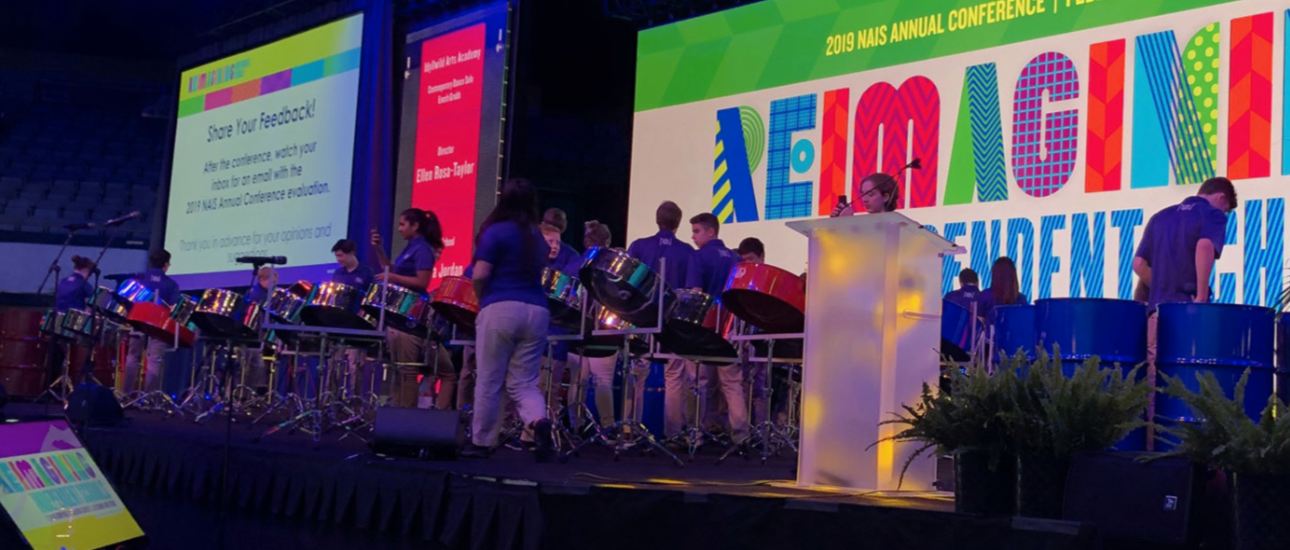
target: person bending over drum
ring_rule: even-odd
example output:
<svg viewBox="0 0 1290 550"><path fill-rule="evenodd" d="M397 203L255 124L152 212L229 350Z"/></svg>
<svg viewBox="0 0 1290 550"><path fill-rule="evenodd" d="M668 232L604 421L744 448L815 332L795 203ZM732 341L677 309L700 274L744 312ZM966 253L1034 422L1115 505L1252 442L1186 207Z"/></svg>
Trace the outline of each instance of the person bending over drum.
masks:
<svg viewBox="0 0 1290 550"><path fill-rule="evenodd" d="M142 358L146 350L146 359L144 391L160 390L160 374L162 369L163 355L170 342L150 338L140 334L132 334L128 346L125 370L124 392L129 393L137 390L137 384ZM165 306L173 306L180 300L179 285L166 274L170 266L171 254L162 248L149 253L149 268L145 271L141 280L142 285L155 293L156 300Z"/></svg>
<svg viewBox="0 0 1290 550"><path fill-rule="evenodd" d="M373 279L377 282L386 282L419 292L426 292L431 279L438 252L444 248L441 225L435 213L415 208L409 208L400 214L398 231L408 244L392 263L383 249L381 236L374 228L371 232L371 241L381 266L391 268L387 279L385 272L374 274ZM395 407L416 407L418 399L418 386L417 381L421 365L425 364L425 341L409 334L387 327L387 339L392 359L396 367L396 374L391 394Z"/></svg>

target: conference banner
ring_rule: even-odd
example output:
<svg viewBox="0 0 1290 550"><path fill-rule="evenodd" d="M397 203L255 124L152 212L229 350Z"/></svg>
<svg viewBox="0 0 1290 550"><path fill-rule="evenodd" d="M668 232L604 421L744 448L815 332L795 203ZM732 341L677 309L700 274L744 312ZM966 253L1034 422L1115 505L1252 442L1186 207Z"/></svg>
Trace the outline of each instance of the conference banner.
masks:
<svg viewBox="0 0 1290 550"><path fill-rule="evenodd" d="M783 225L790 220L827 216L842 195L856 201L862 177L879 171L893 174L915 158L923 167L900 174L900 211L965 248L967 253L945 258L941 278L946 292L961 268L972 267L989 286L992 260L1004 254L1017 262L1022 292L1031 297L1132 297L1132 259L1147 221L1155 212L1196 193L1199 184L1216 175L1233 179L1240 197L1212 283L1216 301L1272 306L1283 288L1285 198L1290 190L1290 127L1286 124L1288 0L924 0L917 2L770 0L642 32L639 37L629 232L632 239L655 232L653 210L663 200L677 201L687 217L711 210L723 223L721 237L732 249L743 237L756 236L766 242L768 262L796 272L806 268L806 239Z"/></svg>

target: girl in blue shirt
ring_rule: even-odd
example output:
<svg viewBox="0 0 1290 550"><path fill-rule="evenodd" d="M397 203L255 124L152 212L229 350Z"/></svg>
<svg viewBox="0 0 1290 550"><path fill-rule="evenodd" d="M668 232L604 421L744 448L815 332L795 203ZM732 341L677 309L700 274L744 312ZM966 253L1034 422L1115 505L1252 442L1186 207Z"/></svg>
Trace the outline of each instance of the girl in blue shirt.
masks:
<svg viewBox="0 0 1290 550"><path fill-rule="evenodd" d="M540 232L536 193L528 180L512 179L504 185L496 207L485 220L477 237L473 268L473 282L481 307L476 322L477 347L475 392L472 443L462 453L465 457L484 458L498 443L503 388L516 405L519 416L533 430L537 445L536 459L541 463L553 458L552 422L546 418L544 401L539 386L539 372L549 324L547 300L541 285L541 276L549 248Z"/></svg>
<svg viewBox="0 0 1290 550"><path fill-rule="evenodd" d="M438 218L434 213L415 208L409 208L400 214L398 230L401 236L409 242L393 263L387 256L382 246L382 239L374 228L371 232L371 241L381 267L390 267L390 273L378 272L373 277L378 283L384 281L418 292L426 292L430 282L438 253L443 249L442 231ZM416 380L421 369L427 362L425 355L425 341L410 334L387 327L387 339L391 355L398 374L391 392L395 407L417 407L419 388ZM436 353L435 364L441 363L440 354ZM450 383L454 388L456 381L454 377ZM450 382L445 381L445 389Z"/></svg>

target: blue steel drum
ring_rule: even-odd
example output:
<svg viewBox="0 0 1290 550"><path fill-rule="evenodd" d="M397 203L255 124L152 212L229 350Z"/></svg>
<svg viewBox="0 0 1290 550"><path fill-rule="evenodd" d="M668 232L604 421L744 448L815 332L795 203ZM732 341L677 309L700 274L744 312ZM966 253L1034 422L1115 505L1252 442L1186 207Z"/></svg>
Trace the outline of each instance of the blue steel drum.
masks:
<svg viewBox="0 0 1290 550"><path fill-rule="evenodd" d="M941 346L940 353L956 361L966 361L970 359L970 352L974 338L972 316L968 310L957 304L943 299L941 322ZM981 323L977 323L978 331Z"/></svg>
<svg viewBox="0 0 1290 550"><path fill-rule="evenodd" d="M1052 353L1054 346L1058 346L1064 374L1071 376L1076 368L1089 358L1096 356L1100 358L1101 364L1109 366L1118 363L1127 371L1146 360L1146 327L1147 313L1145 304L1136 301L1089 298L1038 299L1035 306L1035 331L1037 344L1048 353Z"/></svg>
<svg viewBox="0 0 1290 550"><path fill-rule="evenodd" d="M1197 374L1208 371L1213 373L1228 397L1232 397L1237 382L1247 369L1251 370L1245 392L1244 409L1248 416L1257 420L1273 391L1274 365L1275 311L1264 307L1221 304L1168 303L1159 305L1156 370L1161 374L1177 377L1189 390L1198 391ZM1194 412L1180 400L1162 393L1156 395L1155 412L1158 421L1164 424L1195 421ZM1158 442L1156 450L1163 450Z"/></svg>
<svg viewBox="0 0 1290 550"><path fill-rule="evenodd" d="M1290 320L1283 315L1278 315L1276 327L1276 353L1275 357L1276 363L1276 392L1281 401L1290 401L1286 399L1290 394Z"/></svg>
<svg viewBox="0 0 1290 550"><path fill-rule="evenodd" d="M1025 352L1028 358L1034 358L1036 342L1035 325L1035 313L1036 307L1032 305L1009 305L995 307L991 314L990 324L993 329L993 355L992 360L997 362L1002 354L1006 354L1011 357L1019 352Z"/></svg>

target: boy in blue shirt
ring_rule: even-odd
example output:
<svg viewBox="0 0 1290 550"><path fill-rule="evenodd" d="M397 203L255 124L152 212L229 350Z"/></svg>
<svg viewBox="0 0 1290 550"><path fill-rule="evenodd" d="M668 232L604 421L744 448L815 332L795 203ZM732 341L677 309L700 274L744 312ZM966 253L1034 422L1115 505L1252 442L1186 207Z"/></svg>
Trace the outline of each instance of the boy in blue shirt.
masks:
<svg viewBox="0 0 1290 550"><path fill-rule="evenodd" d="M720 222L712 213L702 213L691 218L692 238L698 250L691 256L687 277L687 287L710 295L717 303L731 271L741 258L736 253L725 246L719 237ZM720 389L726 400L732 441L737 444L742 443L749 436L749 417L743 390L744 383L743 368L738 364L722 365L700 364L696 374L697 382L702 389L701 393L709 403L715 403L716 391L711 381L715 376L719 381ZM711 419L700 419L695 421L711 424ZM713 409L710 404L706 410Z"/></svg>
<svg viewBox="0 0 1290 550"><path fill-rule="evenodd" d="M139 371L145 350L147 357L146 361L144 391L160 391L160 378L164 353L170 343L165 341L149 338L140 334L135 334L130 337L126 359L124 391L130 393L136 391ZM149 268L144 272L141 282L143 286L152 290L160 303L170 306L174 305L180 300L179 285L166 274L170 266L171 254L162 248L149 253Z"/></svg>

